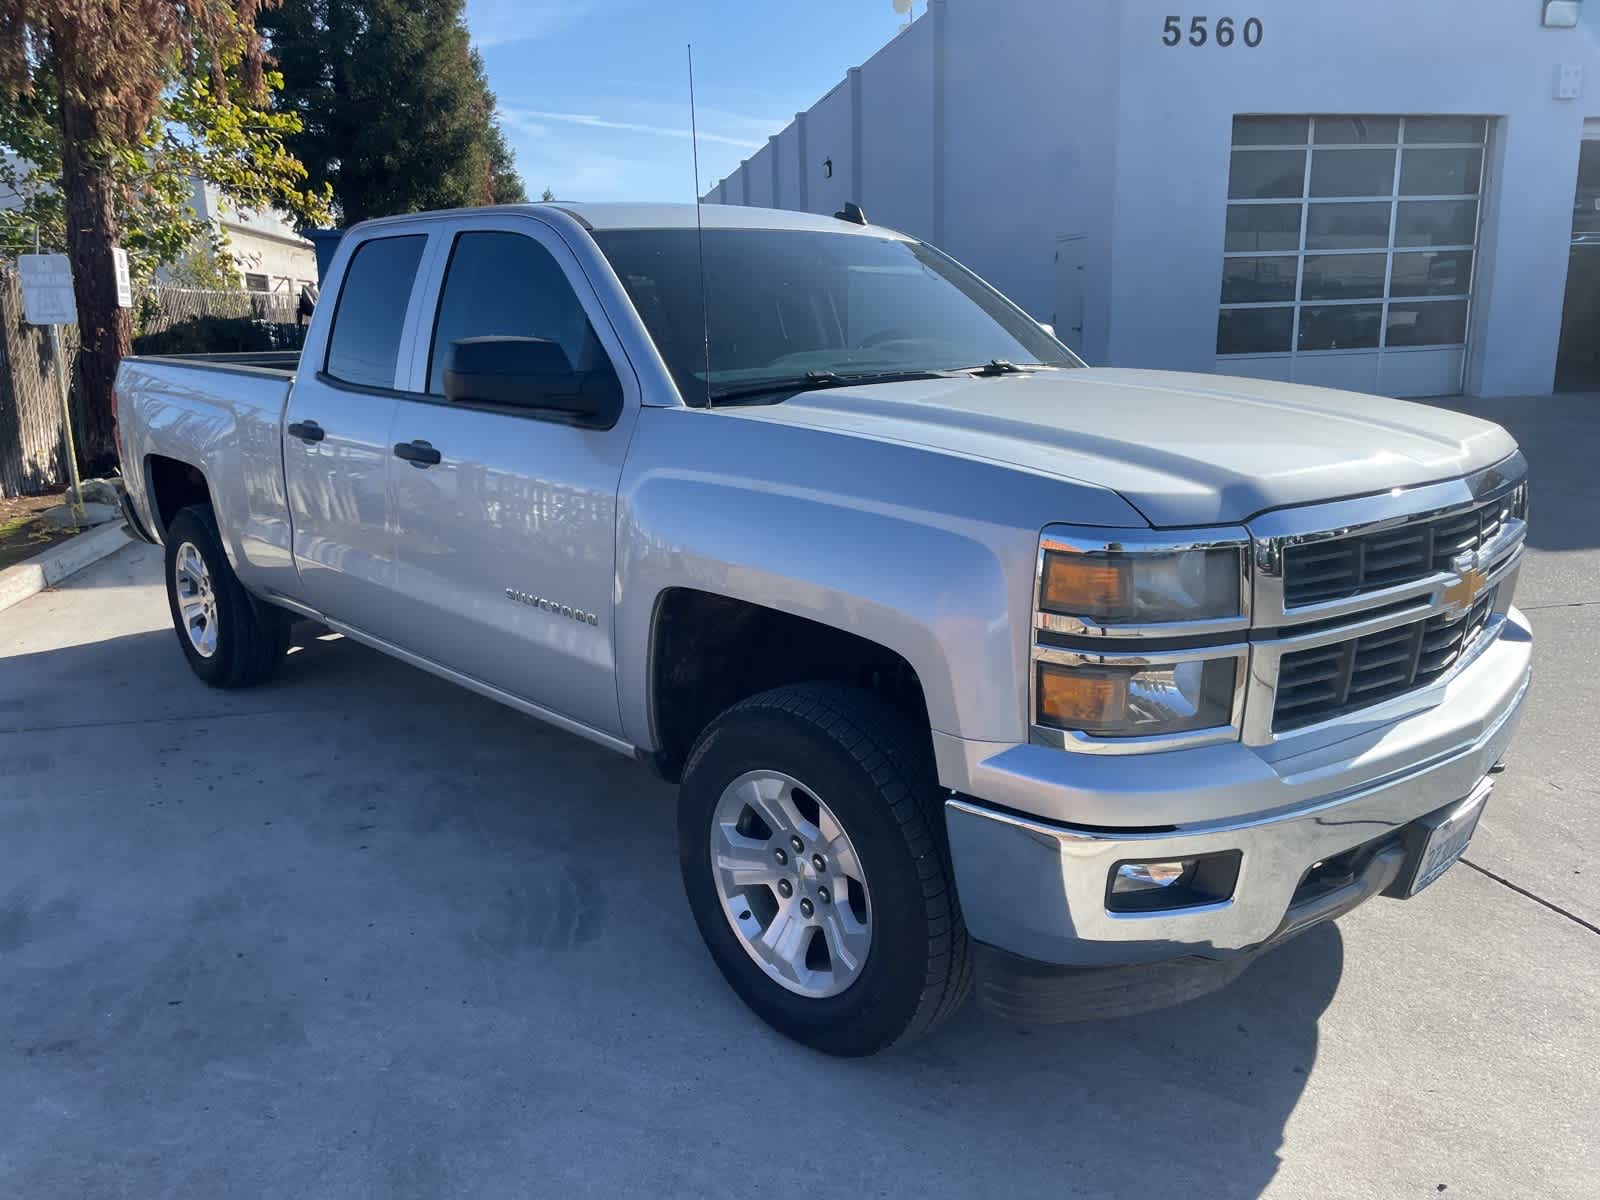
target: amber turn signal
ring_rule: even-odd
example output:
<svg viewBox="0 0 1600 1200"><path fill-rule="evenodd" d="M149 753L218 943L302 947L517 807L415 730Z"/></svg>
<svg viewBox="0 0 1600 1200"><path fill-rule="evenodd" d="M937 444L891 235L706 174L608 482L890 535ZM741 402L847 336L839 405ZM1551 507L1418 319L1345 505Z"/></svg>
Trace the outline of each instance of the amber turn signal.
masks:
<svg viewBox="0 0 1600 1200"><path fill-rule="evenodd" d="M1068 728L1089 730L1112 727L1122 722L1127 709L1129 676L1124 672L1110 673L1042 667L1039 673L1038 688L1038 706L1040 719L1046 723Z"/></svg>
<svg viewBox="0 0 1600 1200"><path fill-rule="evenodd" d="M1091 558L1086 556L1046 552L1041 605L1048 611L1069 614L1117 615L1128 612L1132 605L1132 564L1126 559Z"/></svg>

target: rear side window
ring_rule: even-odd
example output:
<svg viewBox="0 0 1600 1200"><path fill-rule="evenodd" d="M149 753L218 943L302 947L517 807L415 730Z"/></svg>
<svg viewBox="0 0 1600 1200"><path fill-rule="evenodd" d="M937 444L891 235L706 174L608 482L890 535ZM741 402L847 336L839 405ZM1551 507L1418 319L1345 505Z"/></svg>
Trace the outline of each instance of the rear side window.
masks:
<svg viewBox="0 0 1600 1200"><path fill-rule="evenodd" d="M370 240L358 247L347 267L333 321L325 367L327 375L344 382L368 387L393 388L405 314L426 238L423 234Z"/></svg>
<svg viewBox="0 0 1600 1200"><path fill-rule="evenodd" d="M444 365L452 342L464 338L494 335L545 338L561 345L571 366L578 371L595 371L608 362L577 296L559 264L541 244L529 237L512 232L480 231L459 234L453 247L439 305L430 356L429 393L442 396Z"/></svg>

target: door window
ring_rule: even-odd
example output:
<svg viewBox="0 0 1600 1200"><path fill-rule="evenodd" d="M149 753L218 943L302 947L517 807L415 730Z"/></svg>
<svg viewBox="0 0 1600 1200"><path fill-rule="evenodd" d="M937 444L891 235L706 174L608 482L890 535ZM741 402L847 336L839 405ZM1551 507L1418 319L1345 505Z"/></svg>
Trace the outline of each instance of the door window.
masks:
<svg viewBox="0 0 1600 1200"><path fill-rule="evenodd" d="M428 392L442 396L444 367L451 344L459 339L480 336L514 336L543 338L560 344L574 370L587 371L610 365L583 308L559 264L541 244L526 235L500 231L463 232L456 239L445 276L430 353Z"/></svg>
<svg viewBox="0 0 1600 1200"><path fill-rule="evenodd" d="M411 291L426 239L422 234L369 240L357 248L346 270L330 336L325 371L330 377L352 384L389 389L394 386L398 353Z"/></svg>

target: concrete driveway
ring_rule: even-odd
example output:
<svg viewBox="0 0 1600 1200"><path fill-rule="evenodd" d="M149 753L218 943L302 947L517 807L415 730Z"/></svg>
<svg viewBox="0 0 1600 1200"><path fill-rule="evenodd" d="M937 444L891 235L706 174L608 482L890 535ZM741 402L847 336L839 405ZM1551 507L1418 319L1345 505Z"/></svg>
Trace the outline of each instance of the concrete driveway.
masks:
<svg viewBox="0 0 1600 1200"><path fill-rule="evenodd" d="M280 678L253 693L213 693L191 677L172 639L154 550L136 546L0 616L0 1197L588 1195L1383 1197L1594 1197L1600 1179L1600 498L1590 458L1600 435L1600 400L1479 406L1515 426L1535 466L1535 534L1518 598L1535 620L1539 678L1521 739L1469 857L1413 903L1376 902L1264 959L1228 990L1178 1010L1091 1026L1026 1029L1004 1025L971 1006L934 1038L872 1061L834 1062L782 1041L745 1012L704 955L679 890L670 791L630 763L306 625Z"/></svg>

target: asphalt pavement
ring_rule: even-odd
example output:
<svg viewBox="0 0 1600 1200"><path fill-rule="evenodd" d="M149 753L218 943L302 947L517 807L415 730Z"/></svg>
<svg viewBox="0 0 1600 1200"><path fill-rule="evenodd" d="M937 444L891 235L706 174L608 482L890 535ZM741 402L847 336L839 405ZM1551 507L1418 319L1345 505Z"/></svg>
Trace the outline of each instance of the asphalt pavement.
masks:
<svg viewBox="0 0 1600 1200"><path fill-rule="evenodd" d="M156 550L135 545L0 615L0 1197L442 1196L1048 1196L1588 1198L1600 1192L1600 498L1592 461L1600 436L1600 396L1461 404L1509 423L1534 467L1534 533L1518 596L1535 624L1537 680L1521 735L1464 864L1412 902L1376 901L1264 958L1230 988L1179 1009L1099 1024L1029 1029L1004 1024L971 1005L934 1037L867 1062L828 1060L780 1039L741 1007L703 951L679 890L671 791L632 763L305 624L278 679L249 693L214 693L190 675L169 628Z"/></svg>

